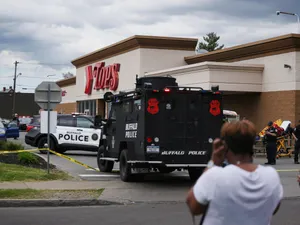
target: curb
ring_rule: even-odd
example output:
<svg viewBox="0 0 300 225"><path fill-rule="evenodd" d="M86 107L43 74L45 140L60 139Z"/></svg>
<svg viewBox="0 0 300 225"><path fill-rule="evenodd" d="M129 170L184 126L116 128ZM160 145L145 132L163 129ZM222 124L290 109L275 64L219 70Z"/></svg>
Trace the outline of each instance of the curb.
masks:
<svg viewBox="0 0 300 225"><path fill-rule="evenodd" d="M48 200L40 199L30 199L26 200L22 199L18 200L19 199L11 199L7 200L5 199L1 199L0 202L0 208L3 207L53 207L74 206L94 206L115 205L123 205L123 204L119 202L107 201L106 200L90 199L63 200L57 199Z"/></svg>

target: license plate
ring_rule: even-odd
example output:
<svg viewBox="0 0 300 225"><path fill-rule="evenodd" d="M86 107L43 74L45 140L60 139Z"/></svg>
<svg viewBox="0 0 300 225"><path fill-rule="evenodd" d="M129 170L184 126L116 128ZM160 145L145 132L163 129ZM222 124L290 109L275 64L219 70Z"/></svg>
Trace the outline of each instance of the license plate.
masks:
<svg viewBox="0 0 300 225"><path fill-rule="evenodd" d="M147 153L159 153L160 150L159 146L147 146L147 151L146 149Z"/></svg>

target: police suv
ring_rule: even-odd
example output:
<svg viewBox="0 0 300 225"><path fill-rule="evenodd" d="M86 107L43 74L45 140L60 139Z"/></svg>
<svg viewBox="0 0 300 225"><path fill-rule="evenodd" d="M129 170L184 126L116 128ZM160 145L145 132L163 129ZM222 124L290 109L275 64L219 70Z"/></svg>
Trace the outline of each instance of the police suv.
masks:
<svg viewBox="0 0 300 225"><path fill-rule="evenodd" d="M184 87L179 87L174 77L137 77L135 90L128 92L122 92L116 95L107 92L104 97L105 101L111 103L111 109L107 120L102 120L103 130L103 143L99 149L97 159L100 171L105 172L111 172L115 162L120 162L120 179L126 182L131 180L136 177L140 178L144 175L150 172L155 172L168 173L176 170L187 169L192 180L198 179L210 159L213 139L219 136L220 129L222 125L223 112L222 99L221 94L218 90L218 86L212 88L212 90L203 90L202 88Z"/></svg>
<svg viewBox="0 0 300 225"><path fill-rule="evenodd" d="M95 125L95 118L90 116L74 114L58 114L57 119L57 126L56 133L51 133L50 149L60 153L62 153L68 150L77 150L98 151L100 143L101 137L101 130L100 126ZM26 134L25 139L25 143L34 147L43 148L47 141L47 134L40 133L40 129L36 127L32 129ZM46 151L40 151L43 153Z"/></svg>

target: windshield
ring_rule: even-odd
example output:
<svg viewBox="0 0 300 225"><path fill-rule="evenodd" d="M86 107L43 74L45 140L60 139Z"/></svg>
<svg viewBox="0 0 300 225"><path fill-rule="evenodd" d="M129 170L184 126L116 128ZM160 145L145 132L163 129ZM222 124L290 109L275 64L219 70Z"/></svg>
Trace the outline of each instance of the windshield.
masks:
<svg viewBox="0 0 300 225"><path fill-rule="evenodd" d="M27 124L29 124L30 123L32 119L30 118L21 118L19 119L20 123Z"/></svg>
<svg viewBox="0 0 300 225"><path fill-rule="evenodd" d="M4 128L4 124L0 121L0 129L3 128Z"/></svg>

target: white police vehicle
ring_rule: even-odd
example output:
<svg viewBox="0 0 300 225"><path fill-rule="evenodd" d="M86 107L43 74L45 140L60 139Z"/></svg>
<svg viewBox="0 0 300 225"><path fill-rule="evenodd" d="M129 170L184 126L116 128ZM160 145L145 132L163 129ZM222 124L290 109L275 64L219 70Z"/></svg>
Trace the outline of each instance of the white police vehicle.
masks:
<svg viewBox="0 0 300 225"><path fill-rule="evenodd" d="M83 115L77 114L58 114L57 119L57 124L56 133L51 133L50 149L60 153L62 153L68 150L77 150L94 151L98 151L99 147L101 143L101 128L95 122L95 118L90 116ZM28 132L25 137L25 143L31 146L39 148L43 148L47 142L47 134L40 133L40 129L37 127ZM40 152L44 153L47 151L42 151Z"/></svg>

